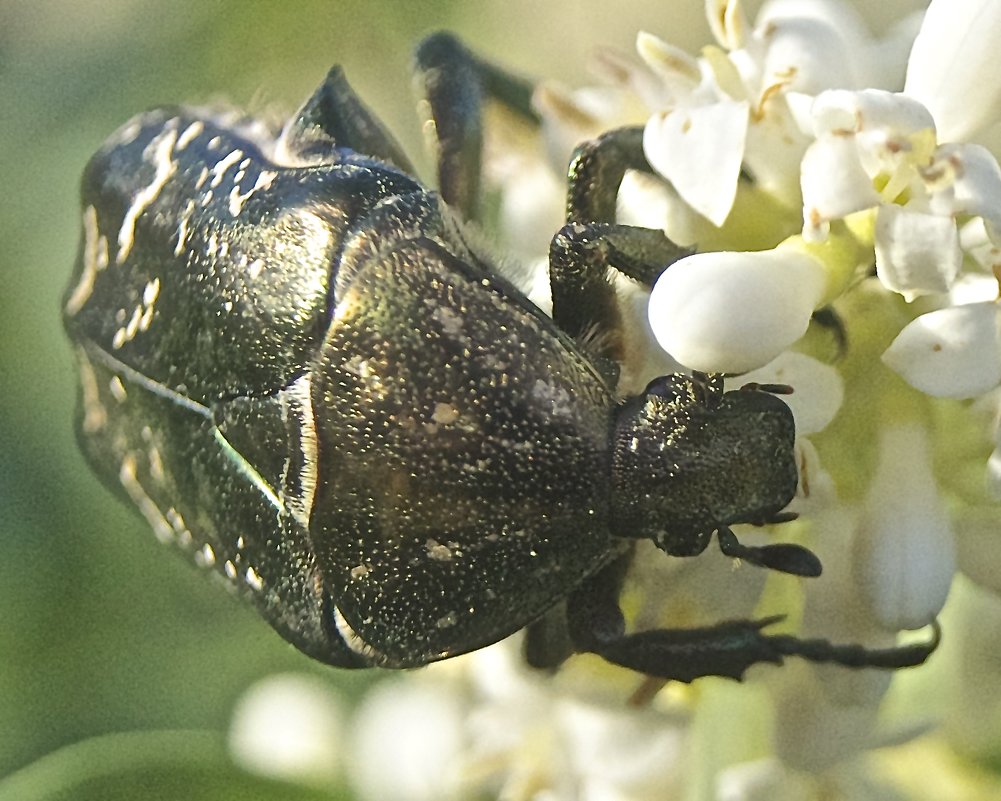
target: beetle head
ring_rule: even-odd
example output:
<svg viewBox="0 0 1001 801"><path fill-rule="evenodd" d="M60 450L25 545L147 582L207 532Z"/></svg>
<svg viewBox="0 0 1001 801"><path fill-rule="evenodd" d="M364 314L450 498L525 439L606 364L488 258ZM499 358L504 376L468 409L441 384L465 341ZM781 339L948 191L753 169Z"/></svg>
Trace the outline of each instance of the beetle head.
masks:
<svg viewBox="0 0 1001 801"><path fill-rule="evenodd" d="M723 393L717 378L708 382L678 373L653 380L641 395L628 399L620 407L615 421L612 462L614 532L619 536L652 539L664 550L675 555L691 555L703 551L716 528L739 522L762 523L772 519L794 496L798 478L794 451L795 429L791 410L782 400L760 389L748 388Z"/></svg>

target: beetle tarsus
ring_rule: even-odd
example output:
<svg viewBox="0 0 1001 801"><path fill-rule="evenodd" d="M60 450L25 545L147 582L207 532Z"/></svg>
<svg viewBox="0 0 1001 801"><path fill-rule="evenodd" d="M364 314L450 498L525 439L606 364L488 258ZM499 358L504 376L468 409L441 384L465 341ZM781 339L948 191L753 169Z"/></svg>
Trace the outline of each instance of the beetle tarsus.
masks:
<svg viewBox="0 0 1001 801"><path fill-rule="evenodd" d="M835 644L823 639L801 639L787 635L772 635L767 638L773 647L784 656L798 656L813 662L832 663L851 668L864 668L897 669L921 665L937 649L941 640L941 625L934 619L931 623L932 637L926 642L876 649L872 649L856 644Z"/></svg>

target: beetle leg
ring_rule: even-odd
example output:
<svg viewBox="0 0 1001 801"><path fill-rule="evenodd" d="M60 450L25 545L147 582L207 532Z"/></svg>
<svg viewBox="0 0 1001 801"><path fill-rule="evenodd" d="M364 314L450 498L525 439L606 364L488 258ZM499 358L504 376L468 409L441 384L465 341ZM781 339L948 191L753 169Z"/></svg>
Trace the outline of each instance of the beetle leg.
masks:
<svg viewBox="0 0 1001 801"><path fill-rule="evenodd" d="M523 647L524 657L527 664L534 668L546 670L555 670L572 654L574 650L567 631L566 604L562 603L552 609L543 616L526 627Z"/></svg>
<svg viewBox="0 0 1001 801"><path fill-rule="evenodd" d="M619 187L627 170L651 171L642 150L642 128L628 127L613 130L578 146L568 167L567 224L555 235L550 248L550 272L554 322L575 339L590 339L596 343L599 354L616 362L622 358L620 329L621 323L615 290L609 279L610 267L647 286L669 265L693 251L673 244L660 230L615 224L616 203Z"/></svg>
<svg viewBox="0 0 1001 801"><path fill-rule="evenodd" d="M691 253L689 249L678 247L658 230L601 222L585 223L571 222L558 231L550 245L549 263L553 308L553 319L562 330L575 339L595 341L598 353L615 361L621 360L621 322L616 293L609 277L609 267L645 284L650 283L666 266Z"/></svg>
<svg viewBox="0 0 1001 801"><path fill-rule="evenodd" d="M531 107L533 84L475 56L452 34L438 31L421 42L415 54L415 75L428 106L431 139L437 166L438 189L446 203L455 208L467 219L479 219L482 139L482 108L485 99L497 100L512 111L536 124L540 120Z"/></svg>
<svg viewBox="0 0 1001 801"><path fill-rule="evenodd" d="M390 163L406 172L413 173L413 168L401 147L370 109L366 106L350 86L341 68L335 65L314 93L292 117L282 134L280 144L292 159L307 160L320 156L329 157L335 147L347 148Z"/></svg>
<svg viewBox="0 0 1001 801"><path fill-rule="evenodd" d="M542 669L555 669L577 650L567 625L573 613L568 602L562 602L527 627L524 648L525 661L532 667ZM630 543L591 580L589 585L601 595L600 604L618 611L617 600L634 556L634 547ZM588 595L587 602L593 601L594 597Z"/></svg>
<svg viewBox="0 0 1001 801"><path fill-rule="evenodd" d="M568 628L576 650L597 654L609 662L652 676L686 683L703 676L715 675L741 680L748 668L757 663L781 664L786 656L798 656L812 662L836 664L852 668L898 669L922 664L940 643L939 623L933 622L933 636L928 642L880 649L869 649L857 644L834 644L822 639L802 639L789 635L770 635L762 633L764 628L779 621L781 617L728 621L712 626L688 629L665 629L625 634L624 618L616 600L620 578L602 571L583 584L568 600Z"/></svg>
<svg viewBox="0 0 1001 801"><path fill-rule="evenodd" d="M649 173L653 171L642 151L643 127L624 127L606 132L595 138L578 145L574 152L568 169L567 220L571 222L615 222L618 190L627 170L634 170Z"/></svg>

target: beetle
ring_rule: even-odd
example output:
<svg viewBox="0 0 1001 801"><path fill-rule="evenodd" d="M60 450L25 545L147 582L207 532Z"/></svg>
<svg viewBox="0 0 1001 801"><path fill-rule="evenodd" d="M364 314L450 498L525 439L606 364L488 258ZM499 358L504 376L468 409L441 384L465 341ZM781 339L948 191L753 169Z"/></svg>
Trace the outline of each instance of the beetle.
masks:
<svg viewBox="0 0 1001 801"><path fill-rule="evenodd" d="M809 550L792 544L746 547L729 528L735 524L780 522L797 486L793 418L776 385L724 391L721 375L675 373L656 378L638 396L617 396L623 325L610 277L616 270L645 284L687 252L656 231L616 223L614 199L626 170L648 170L638 128L616 129L578 147L568 170L567 224L554 235L550 251L551 318L503 276L477 233L482 103L493 98L535 123L530 84L476 57L452 36L441 32L424 41L415 56L436 136L438 191L419 184L405 154L336 69L280 130L235 111L186 107L161 108L139 115L114 134L91 159L82 178L83 239L63 310L79 369L78 438L100 479L135 507L159 536L226 578L284 638L314 658L339 667L413 667L479 649L526 627L529 663L553 668L573 652L593 652L614 663L656 677L686 681L709 674L740 679L750 665L792 655L855 667L897 668L922 663L938 644L938 627L929 643L875 650L764 632L775 619L730 621L704 628L627 633L617 599L635 542L647 538L673 557L702 553L714 535L725 554L802 577L820 575L820 562Z"/></svg>

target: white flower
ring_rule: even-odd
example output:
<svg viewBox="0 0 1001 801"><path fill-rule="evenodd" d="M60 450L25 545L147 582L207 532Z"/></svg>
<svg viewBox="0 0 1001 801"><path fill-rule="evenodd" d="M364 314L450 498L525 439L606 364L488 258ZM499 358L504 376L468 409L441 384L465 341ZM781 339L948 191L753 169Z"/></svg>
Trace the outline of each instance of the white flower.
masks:
<svg viewBox="0 0 1001 801"><path fill-rule="evenodd" d="M796 426L800 487L791 508L802 518L774 531L740 527L738 537L753 545L788 538L816 550L825 574L807 581L734 564L715 549L692 560L668 559L641 542L623 599L631 630L707 624L726 618L793 612L787 629L801 637L890 648L901 628L917 628L940 615L946 632L943 646L921 670L894 673L788 661L782 669L756 665L742 686L702 679L690 689L669 685L642 714L622 708L634 685L593 656L574 657L555 679L543 679L519 667L515 644L501 644L407 679L435 684L444 710L448 765L416 745L445 799L461 793L538 801L680 797L726 799L872 799L916 797L905 780L884 781L872 768L871 749L893 760L893 747L921 736L951 702L937 690L966 647L955 630L955 605L974 585L997 589L999 507L987 496L1001 500L1001 437L995 418L976 412L1001 394L1001 172L994 152L983 146L1001 119L994 41L1001 41L1001 4L934 1L912 49L917 24L908 18L874 38L849 5L833 0L784 0L766 3L752 25L736 0L706 0L706 14L717 42L693 56L647 33L636 38L643 67L601 56L612 90L565 92L549 88L536 94L553 163L580 138L636 121L636 99L646 105L643 147L656 176L629 172L618 195L618 222L657 228L699 252L666 268L651 294L609 271L618 291L627 359L617 391L628 398L654 376L682 369L734 373L727 383L789 383ZM502 201L507 237L543 262L546 208L561 212L560 184L513 165ZM914 744L915 752L954 761L949 744L997 742L991 710L967 703L955 723ZM398 725L389 714L368 735L379 743ZM920 759L916 774L937 775L940 764Z"/></svg>
<svg viewBox="0 0 1001 801"><path fill-rule="evenodd" d="M906 96L867 89L860 92L831 91L819 95L813 105L812 114L817 138L803 158L804 237L821 241L826 235L829 222L869 208L877 211L874 238L877 274L885 287L911 300L921 294L947 291L956 279L963 259L955 214L977 214L993 222L996 216L993 201L1001 201L1001 173L994 158L980 148L945 146L936 148L934 124L928 110Z"/></svg>
<svg viewBox="0 0 1001 801"><path fill-rule="evenodd" d="M888 204L878 208L876 221L875 250L877 276L887 289L901 293L906 300L913 300L917 295L949 291L959 274L962 261L958 230L952 218L915 211Z"/></svg>
<svg viewBox="0 0 1001 801"><path fill-rule="evenodd" d="M489 789L489 797L554 801L657 800L678 783L686 757L685 732L678 719L655 711L630 709L621 703L608 704L587 689L593 682L578 682L570 694L544 674L535 674L521 664L520 639L514 638L446 663L438 663L408 677L380 684L368 697L356 715L356 747L349 767L364 798L409 801L471 797Z"/></svg>
<svg viewBox="0 0 1001 801"><path fill-rule="evenodd" d="M403 679L384 682L369 693L355 716L351 758L347 766L354 785L363 798L373 801L428 801L466 797L461 785L460 758L466 746L464 723L467 712L462 695L441 684Z"/></svg>
<svg viewBox="0 0 1001 801"><path fill-rule="evenodd" d="M721 226L729 214L735 198L748 126L749 106L746 101L722 100L716 103L690 108L681 108L651 116L644 133L644 149L652 167L669 180L689 205L717 226Z"/></svg>
<svg viewBox="0 0 1001 801"><path fill-rule="evenodd" d="M345 738L342 703L329 684L315 677L303 674L279 674L262 679L243 694L233 713L229 736L229 747L235 761L254 773L309 784L328 785L338 779L342 768L341 755Z"/></svg>

